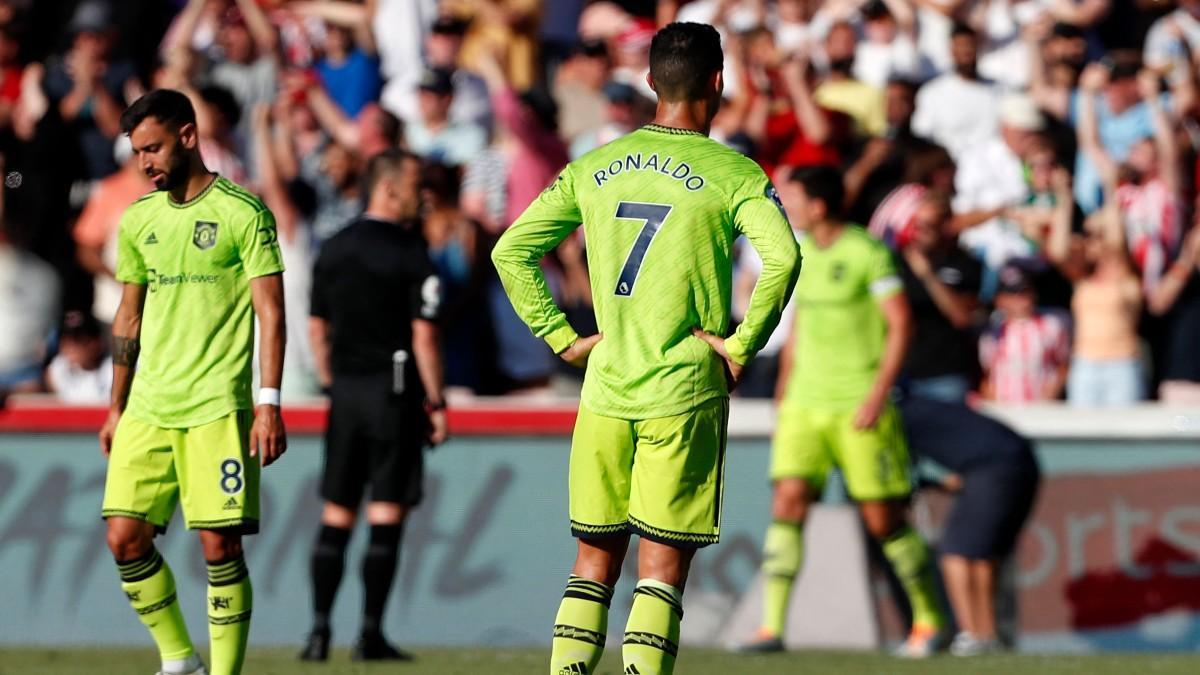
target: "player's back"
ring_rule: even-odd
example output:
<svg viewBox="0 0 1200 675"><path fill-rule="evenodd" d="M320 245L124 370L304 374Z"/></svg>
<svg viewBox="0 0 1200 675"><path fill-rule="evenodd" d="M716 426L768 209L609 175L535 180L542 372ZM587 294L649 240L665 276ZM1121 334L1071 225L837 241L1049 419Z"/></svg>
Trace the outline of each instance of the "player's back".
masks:
<svg viewBox="0 0 1200 675"><path fill-rule="evenodd" d="M601 414L626 418L659 417L681 413L712 397L726 394L722 363L705 343L691 335L695 327L724 336L729 322L733 241L736 237L734 214L744 199L774 194L761 170L754 162L697 132L649 125L579 158L568 167L585 231L589 269L597 323L604 336L590 357L584 388L584 402Z"/></svg>

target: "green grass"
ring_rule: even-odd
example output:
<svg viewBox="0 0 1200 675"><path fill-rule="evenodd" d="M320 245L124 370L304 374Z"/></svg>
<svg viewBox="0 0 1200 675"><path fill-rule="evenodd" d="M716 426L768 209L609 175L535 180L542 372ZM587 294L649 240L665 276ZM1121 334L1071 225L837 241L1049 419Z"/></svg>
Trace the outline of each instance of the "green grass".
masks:
<svg viewBox="0 0 1200 675"><path fill-rule="evenodd" d="M1120 654L1088 656L1003 655L966 660L942 656L927 661L905 662L881 654L816 651L764 656L738 656L713 650L684 650L675 672L681 675L835 675L1057 675L1200 674L1200 656ZM547 651L534 649L442 649L416 649L419 661L409 664L360 665L350 662L347 650L336 651L328 664L302 664L295 660L293 650L259 649L251 651L244 671L245 675L366 675L387 673L397 675L421 674L454 675L544 675L547 669ZM0 648L0 675L151 675L159 665L149 650L88 649L66 650ZM619 675L621 670L617 650L610 650L596 674Z"/></svg>

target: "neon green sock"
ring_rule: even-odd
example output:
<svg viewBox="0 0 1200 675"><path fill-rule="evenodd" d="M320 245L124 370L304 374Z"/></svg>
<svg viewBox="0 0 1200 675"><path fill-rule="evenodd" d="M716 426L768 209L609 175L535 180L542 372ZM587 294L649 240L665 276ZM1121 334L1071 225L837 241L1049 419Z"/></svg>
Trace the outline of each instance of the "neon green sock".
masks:
<svg viewBox="0 0 1200 675"><path fill-rule="evenodd" d="M172 572L157 550L152 547L148 553L135 560L117 563L122 589L154 640L164 661L183 660L192 656L195 652L177 601L175 581Z"/></svg>
<svg viewBox="0 0 1200 675"><path fill-rule="evenodd" d="M764 547L764 560L762 566L764 580L762 629L774 636L782 636L792 588L795 577L802 564L804 543L802 524L783 521L775 521L768 527Z"/></svg>
<svg viewBox="0 0 1200 675"><path fill-rule="evenodd" d="M673 671L678 650L680 623L683 615L682 602L682 591L673 586L653 579L641 579L635 588L633 604L628 620L624 637L623 654L626 675L670 675Z"/></svg>
<svg viewBox="0 0 1200 675"><path fill-rule="evenodd" d="M882 548L907 595L912 607L914 624L935 628L940 628L944 623L942 611L938 601L930 551L921 536L910 526L905 525L882 542Z"/></svg>
<svg viewBox="0 0 1200 675"><path fill-rule="evenodd" d="M550 674L555 675L591 675L602 655L606 639L608 613L614 589L599 582L571 575L567 583L563 599L556 617L553 636Z"/></svg>
<svg viewBox="0 0 1200 675"><path fill-rule="evenodd" d="M234 559L208 565L209 584L208 589L211 659L210 675L237 675L241 672L248 640L253 599L251 584L244 558L240 556Z"/></svg>

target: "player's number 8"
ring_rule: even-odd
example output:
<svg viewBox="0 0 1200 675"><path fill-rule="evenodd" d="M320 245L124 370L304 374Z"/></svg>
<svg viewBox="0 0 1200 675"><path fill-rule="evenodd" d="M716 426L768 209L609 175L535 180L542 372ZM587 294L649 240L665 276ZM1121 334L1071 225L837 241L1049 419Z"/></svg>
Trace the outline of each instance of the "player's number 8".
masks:
<svg viewBox="0 0 1200 675"><path fill-rule="evenodd" d="M628 297L632 295L634 285L651 242L670 213L673 207L669 205L635 202L619 202L615 217L620 219L643 220L644 224L625 262L614 292L618 296Z"/></svg>
<svg viewBox="0 0 1200 675"><path fill-rule="evenodd" d="M241 462L235 459L227 459L222 462L220 469L221 473L220 486L227 494L236 494L242 490L244 483L242 476L242 466Z"/></svg>

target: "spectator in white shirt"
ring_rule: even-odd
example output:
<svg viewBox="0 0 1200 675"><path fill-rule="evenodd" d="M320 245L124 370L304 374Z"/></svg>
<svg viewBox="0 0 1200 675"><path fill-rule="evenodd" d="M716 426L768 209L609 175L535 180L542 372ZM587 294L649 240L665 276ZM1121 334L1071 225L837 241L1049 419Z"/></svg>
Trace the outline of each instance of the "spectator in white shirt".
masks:
<svg viewBox="0 0 1200 675"><path fill-rule="evenodd" d="M46 339L53 329L58 315L60 283L54 268L34 255L9 243L4 226L0 224L0 317L5 317L0 323L0 394L39 391L42 386L41 367L46 354Z"/></svg>
<svg viewBox="0 0 1200 675"><path fill-rule="evenodd" d="M423 74L418 86L419 117L405 125L405 137L408 147L423 158L453 166L462 165L482 151L487 145L487 131L474 124L455 121L449 115L454 99L454 87L451 72L443 69L429 68Z"/></svg>
<svg viewBox="0 0 1200 675"><path fill-rule="evenodd" d="M1027 200L1030 191L1025 177L1024 158L1033 147L1044 126L1044 117L1031 98L1022 94L1011 94L1004 97L999 105L1000 123L999 133L973 145L958 159L955 183L956 192L953 203L956 215L974 211L987 219L965 229L960 236L961 245L981 258L988 268L995 271L1010 259L1030 256L1034 251L1015 222L995 214L999 210L1018 206Z"/></svg>
<svg viewBox="0 0 1200 675"><path fill-rule="evenodd" d="M979 78L977 67L979 39L974 30L963 24L957 24L952 31L951 43L954 71L940 76L925 84L919 92L912 127L916 134L936 142L946 148L956 160L970 147L995 136L997 127L996 112L1001 94L994 84Z"/></svg>
<svg viewBox="0 0 1200 675"><path fill-rule="evenodd" d="M99 323L90 314L74 311L65 316L60 335L59 353L51 362L46 371L46 387L61 400L68 403L97 405L109 403L112 378L112 361L108 354Z"/></svg>
<svg viewBox="0 0 1200 675"><path fill-rule="evenodd" d="M931 73L924 67L915 43L915 25L912 9L902 0L871 0L861 9L863 38L857 44L853 71L855 78L878 89L883 89L889 80L898 77L913 80L923 80Z"/></svg>

